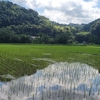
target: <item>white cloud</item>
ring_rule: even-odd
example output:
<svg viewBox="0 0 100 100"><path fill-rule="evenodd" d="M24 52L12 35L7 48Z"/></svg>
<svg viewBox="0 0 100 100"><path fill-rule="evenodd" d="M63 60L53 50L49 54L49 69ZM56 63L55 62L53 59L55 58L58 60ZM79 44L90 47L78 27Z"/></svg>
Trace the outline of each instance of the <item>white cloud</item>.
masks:
<svg viewBox="0 0 100 100"><path fill-rule="evenodd" d="M20 4L25 5L29 8L31 8L35 10L40 9L42 9L42 12L38 12L45 16L49 18L51 20L52 20L62 23L87 23L96 19L100 17L100 8L98 8L98 2L100 2L99 0L13 0L13 2Z"/></svg>

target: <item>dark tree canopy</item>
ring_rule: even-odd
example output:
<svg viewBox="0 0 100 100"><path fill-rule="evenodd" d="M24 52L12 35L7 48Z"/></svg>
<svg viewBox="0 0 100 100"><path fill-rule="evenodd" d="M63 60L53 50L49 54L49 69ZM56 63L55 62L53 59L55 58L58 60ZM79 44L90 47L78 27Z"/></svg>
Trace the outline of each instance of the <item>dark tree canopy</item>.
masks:
<svg viewBox="0 0 100 100"><path fill-rule="evenodd" d="M98 36L100 39L100 19L99 21L93 24L91 28L91 34Z"/></svg>

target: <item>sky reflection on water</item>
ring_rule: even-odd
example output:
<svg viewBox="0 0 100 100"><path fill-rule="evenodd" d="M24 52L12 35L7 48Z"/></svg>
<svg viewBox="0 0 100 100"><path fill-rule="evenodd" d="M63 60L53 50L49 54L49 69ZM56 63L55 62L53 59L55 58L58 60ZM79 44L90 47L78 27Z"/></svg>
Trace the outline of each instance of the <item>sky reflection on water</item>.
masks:
<svg viewBox="0 0 100 100"><path fill-rule="evenodd" d="M97 70L92 68L93 67L86 65L88 64L83 64L78 62L72 63L63 62L59 62L59 63L52 64L50 65L46 68L42 70L38 70L37 73L30 76L25 76L7 83L7 85L2 85L2 87L0 89L0 99L8 100L9 98L12 100L33 100L34 97L34 100L42 100L40 99L47 100L55 100L53 99L60 100L80 100L100 100L100 76Z"/></svg>

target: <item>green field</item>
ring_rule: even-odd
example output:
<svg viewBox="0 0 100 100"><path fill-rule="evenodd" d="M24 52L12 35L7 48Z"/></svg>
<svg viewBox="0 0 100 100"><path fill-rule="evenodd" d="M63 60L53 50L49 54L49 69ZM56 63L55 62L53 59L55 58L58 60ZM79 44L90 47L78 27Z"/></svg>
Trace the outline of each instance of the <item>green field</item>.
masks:
<svg viewBox="0 0 100 100"><path fill-rule="evenodd" d="M37 69L40 69L46 67L50 64L58 62L80 62L88 64L94 67L100 71L100 46L74 46L56 45L41 45L19 44L0 44L0 75L4 75L9 74L17 78L21 76L28 75L30 75L36 72ZM0 79L1 80L5 81L4 80L1 76Z"/></svg>

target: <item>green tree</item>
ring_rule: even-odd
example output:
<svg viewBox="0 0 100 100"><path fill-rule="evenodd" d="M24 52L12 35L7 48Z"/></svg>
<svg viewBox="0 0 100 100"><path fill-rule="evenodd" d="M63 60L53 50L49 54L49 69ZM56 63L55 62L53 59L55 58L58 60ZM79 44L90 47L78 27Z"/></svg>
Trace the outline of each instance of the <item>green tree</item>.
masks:
<svg viewBox="0 0 100 100"><path fill-rule="evenodd" d="M75 40L80 43L83 43L83 41L88 42L88 35L84 34L76 34L75 36Z"/></svg>
<svg viewBox="0 0 100 100"><path fill-rule="evenodd" d="M89 37L89 41L88 39L89 43L93 43L98 44L100 43L99 39L100 41L100 38L98 36L94 35L90 35Z"/></svg>
<svg viewBox="0 0 100 100"><path fill-rule="evenodd" d="M31 37L29 35L21 34L20 36L19 34L19 39L20 43L31 43Z"/></svg>
<svg viewBox="0 0 100 100"><path fill-rule="evenodd" d="M55 37L55 42L58 43L65 44L72 43L74 41L74 37L72 33L68 32L69 33L64 33L60 34Z"/></svg>
<svg viewBox="0 0 100 100"><path fill-rule="evenodd" d="M15 33L15 32L10 29L5 28L1 28L0 31L0 42L3 43L10 43L11 42L13 37Z"/></svg>

